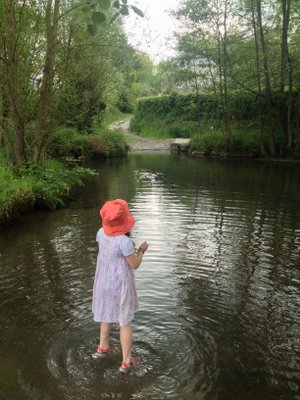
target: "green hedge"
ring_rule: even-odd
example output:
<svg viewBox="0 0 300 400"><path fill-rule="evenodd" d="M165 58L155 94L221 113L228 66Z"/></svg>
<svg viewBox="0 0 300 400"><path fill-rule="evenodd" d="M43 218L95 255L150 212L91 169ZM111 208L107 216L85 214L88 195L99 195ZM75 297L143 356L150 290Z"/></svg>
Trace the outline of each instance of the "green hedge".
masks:
<svg viewBox="0 0 300 400"><path fill-rule="evenodd" d="M222 107L220 101L220 96L213 93L199 94L201 95L192 94L182 95L175 92L169 95L143 98L138 101L134 115L133 127L139 128L140 121L144 121L155 122L157 118L169 121L177 119L199 122L212 121L218 121L222 116ZM251 120L255 120L261 112L266 114L265 101L263 97L250 92L240 91L229 92L228 101L228 113L230 118L235 121ZM300 92L293 92L293 115L297 115L297 110L300 104ZM278 113L279 95L273 92L273 115L275 119L279 117Z"/></svg>
<svg viewBox="0 0 300 400"><path fill-rule="evenodd" d="M171 116L175 118L179 117L188 120L198 121L200 117L213 120L221 118L222 109L219 96L212 93L198 95L194 94L183 95L175 93L158 97L153 97L143 98L138 101L135 113L136 120L143 119L164 118L167 116ZM264 108L264 103L263 99L249 92L232 92L229 97L229 115L236 120L244 120L256 118L260 110Z"/></svg>
<svg viewBox="0 0 300 400"><path fill-rule="evenodd" d="M138 101L134 115L131 120L130 129L138 133L142 136L148 136L155 132L155 136L160 135L163 137L190 137L197 133L213 129L220 129L220 122L222 115L222 109L219 96L213 93L197 95L193 94L184 95L173 93L173 94L156 97L143 98ZM241 121L257 119L258 114L264 107L263 100L251 93L232 92L229 98L229 113L231 118L237 122Z"/></svg>
<svg viewBox="0 0 300 400"><path fill-rule="evenodd" d="M131 120L130 129L138 133L142 136L167 137L192 137L196 135L221 131L222 109L219 96L213 93L201 94L200 95L192 94L184 95L176 93L168 95L153 97L143 98L138 101L135 112ZM236 138L233 147L245 147L244 139L247 141L250 140L251 144L247 144L251 153L255 153L253 142L254 138L249 139L252 131L258 129L259 123L259 115L264 115L264 136L268 138L267 121L267 113L265 107L265 101L263 96L258 96L251 92L239 91L229 92L228 114L231 121L231 129L241 132L242 136L247 135L247 137L243 138L243 146L239 145L241 138ZM273 101L272 114L274 132L277 151L281 154L284 149L284 145L279 112L280 98L278 93L273 93ZM300 118L300 92L293 92L292 128L296 137L298 137ZM197 140L190 147L203 148L202 138L198 144ZM295 151L298 152L299 145Z"/></svg>

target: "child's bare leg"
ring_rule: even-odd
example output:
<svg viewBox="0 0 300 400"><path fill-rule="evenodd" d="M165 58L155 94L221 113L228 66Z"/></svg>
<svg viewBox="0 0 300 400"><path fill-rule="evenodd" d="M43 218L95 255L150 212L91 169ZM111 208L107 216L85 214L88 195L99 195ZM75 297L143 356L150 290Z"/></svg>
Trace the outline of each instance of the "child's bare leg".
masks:
<svg viewBox="0 0 300 400"><path fill-rule="evenodd" d="M102 322L100 325L100 347L103 349L107 349L109 346L109 337L112 325L112 323L108 323Z"/></svg>
<svg viewBox="0 0 300 400"><path fill-rule="evenodd" d="M120 327L120 338L122 350L123 360L126 364L130 364L131 359L132 343L132 325L130 321L127 325L123 326Z"/></svg>

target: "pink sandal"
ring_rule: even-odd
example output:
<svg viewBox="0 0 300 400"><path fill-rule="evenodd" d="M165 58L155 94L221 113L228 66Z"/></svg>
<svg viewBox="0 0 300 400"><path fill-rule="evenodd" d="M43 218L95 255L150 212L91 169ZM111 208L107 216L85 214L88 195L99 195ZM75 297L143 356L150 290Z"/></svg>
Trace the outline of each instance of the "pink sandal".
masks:
<svg viewBox="0 0 300 400"><path fill-rule="evenodd" d="M123 360L119 369L120 372L125 373L129 372L133 366L137 364L137 359L133 358L132 358L129 364L126 364Z"/></svg>
<svg viewBox="0 0 300 400"><path fill-rule="evenodd" d="M109 347L105 349L101 348L100 345L98 345L97 350L95 354L98 357L104 357L109 354L111 350L110 347Z"/></svg>

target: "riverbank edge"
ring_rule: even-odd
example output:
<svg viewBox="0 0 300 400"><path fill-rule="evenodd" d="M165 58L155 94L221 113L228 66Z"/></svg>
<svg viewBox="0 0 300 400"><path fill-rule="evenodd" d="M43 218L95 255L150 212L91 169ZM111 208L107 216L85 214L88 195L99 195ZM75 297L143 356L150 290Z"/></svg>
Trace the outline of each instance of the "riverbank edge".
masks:
<svg viewBox="0 0 300 400"><path fill-rule="evenodd" d="M0 216L0 231L10 227L22 221L22 216L37 211L41 211L43 210L48 211L61 209L66 208L71 200L71 196L63 194L59 198L62 202L53 206L48 206L46 202L39 198L38 197L34 198L26 198L13 203L11 209L4 215Z"/></svg>
<svg viewBox="0 0 300 400"><path fill-rule="evenodd" d="M22 216L35 211L48 210L48 211L66 208L71 200L71 195L64 194L59 197L61 201L54 206L48 206L46 202L37 197L33 198L32 197L24 198L13 203L11 209L4 215L0 216L0 231L21 222ZM240 159L264 162L281 163L299 163L300 159L293 159L289 158L287 159L281 158L255 157L248 154L232 153L208 151L201 151L190 149L187 145L181 148L180 153L185 153L190 157L194 157L212 159ZM144 147L142 150L129 150L126 155L121 156L126 157L133 152L145 151ZM155 152L158 150L154 149L151 141L151 148L147 150L150 152ZM95 157L81 159L80 162L87 161ZM98 155L98 159L108 158L104 155ZM140 138L137 134L135 138ZM143 141L143 145L145 146L145 141ZM171 150L170 148L170 153L174 153ZM76 184L71 190L77 186Z"/></svg>
<svg viewBox="0 0 300 400"><path fill-rule="evenodd" d="M66 208L72 199L71 194L72 190L81 185L84 177L90 175L92 170L86 169L86 174L81 176L80 182L72 184L69 188L67 192L62 193L59 191L55 194L56 199L55 203L49 204L47 200L32 192L24 191L17 196L10 202L9 207L0 210L0 231L21 222L22 216L36 211L45 210L54 210ZM71 156L76 164L81 164L84 162L94 159L101 159L123 157L127 157L130 149L126 139L124 138L124 143L119 147L114 141L110 142L105 141L104 146L98 141L100 140L99 136L94 136L90 135L86 140L88 145L92 147L92 151L82 153L81 146L71 149L75 152ZM70 158L70 154L61 154L57 157L53 157L53 159L62 162L64 165L64 159ZM110 135L112 132L118 135L118 130L110 131Z"/></svg>
<svg viewBox="0 0 300 400"><path fill-rule="evenodd" d="M118 129L126 136L134 140L134 146L130 143L131 148L130 153L145 151L149 152L163 149L171 151L172 154L184 153L192 157L196 157L228 159L244 159L271 162L287 162L294 163L300 162L300 158L282 158L260 157L252 153L240 153L222 151L208 150L198 150L194 148L190 144L183 144L172 149L172 145L179 139L188 140L185 138L168 138L160 139L149 136L144 137L130 129L131 120L131 116L127 116L127 118L119 121L114 124L113 128ZM161 143L163 146L157 146L157 143Z"/></svg>
<svg viewBox="0 0 300 400"><path fill-rule="evenodd" d="M285 158L259 157L247 154L239 153L214 152L194 150L189 148L181 149L181 152L186 153L191 157L223 159L240 159L258 161L264 162L281 163L300 163L300 158Z"/></svg>

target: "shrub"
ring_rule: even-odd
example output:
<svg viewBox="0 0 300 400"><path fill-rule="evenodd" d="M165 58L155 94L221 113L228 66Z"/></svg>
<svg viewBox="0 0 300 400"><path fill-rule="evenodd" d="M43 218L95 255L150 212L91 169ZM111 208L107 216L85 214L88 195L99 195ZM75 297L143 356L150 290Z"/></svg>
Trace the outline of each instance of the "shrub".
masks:
<svg viewBox="0 0 300 400"><path fill-rule="evenodd" d="M251 157L258 157L260 154L260 145L259 130L253 130L249 132L244 131L235 129L232 134L232 144L229 150L228 147L228 143L225 135L220 131L205 132L205 133L193 135L191 139L190 145L190 149L195 150L211 153L210 152L220 153L230 151L231 154Z"/></svg>
<svg viewBox="0 0 300 400"><path fill-rule="evenodd" d="M50 148L53 156L58 157L78 157L85 152L87 144L84 135L79 133L76 129L67 127L61 127L56 129L51 138Z"/></svg>
<svg viewBox="0 0 300 400"><path fill-rule="evenodd" d="M101 132L96 135L90 135L86 137L88 144L88 149L87 151L89 156L93 158L102 157L114 157L123 156L127 154L129 149L129 146L126 141L123 134L116 130L117 131L107 131Z"/></svg>
<svg viewBox="0 0 300 400"><path fill-rule="evenodd" d="M21 207L27 205L32 206L34 202L34 196L31 185L30 181L25 177L16 177L11 170L7 164L5 156L1 151L0 154L0 188L1 186L0 195L0 221L9 218L10 215L14 214L14 210L16 206Z"/></svg>
<svg viewBox="0 0 300 400"><path fill-rule="evenodd" d="M5 165L1 164L0 167L0 184L1 188L0 195L0 220L5 220L11 215L15 213L15 208L18 207L33 206L34 200L34 195L31 184L30 180L25 177L15 177L12 171Z"/></svg>
<svg viewBox="0 0 300 400"><path fill-rule="evenodd" d="M166 116L165 118L155 119L151 119L139 120L134 117L131 119L130 126L131 130L140 134L140 136L146 137L150 137L158 139L162 139L175 137L179 137L188 138L194 133L198 130L198 123L194 121L190 121L173 118Z"/></svg>
<svg viewBox="0 0 300 400"><path fill-rule="evenodd" d="M245 154L251 157L258 157L260 154L260 144L259 129L254 129L249 132L242 131L237 131L237 130L233 132L233 142L231 150L232 152L244 155ZM267 143L264 145L267 146Z"/></svg>
<svg viewBox="0 0 300 400"><path fill-rule="evenodd" d="M77 158L81 156L96 158L97 157L113 157L126 155L129 149L123 134L117 131L110 131L106 128L102 127L93 129L93 134L81 134L73 128L67 128L63 127L56 130L52 137L51 144L51 150L52 156L59 157L73 157Z"/></svg>
<svg viewBox="0 0 300 400"><path fill-rule="evenodd" d="M72 165L66 165L56 160L49 159L40 164L29 162L22 164L18 169L15 174L7 164L5 156L0 151L0 226L4 226L24 212L32 209L36 206L46 208L54 208L58 205L63 205L69 194L70 189L75 185L81 185L84 176L96 174L93 170L81 167L73 163Z"/></svg>
<svg viewBox="0 0 300 400"><path fill-rule="evenodd" d="M196 132L197 132L198 128L197 124L193 121L189 121L181 120L183 121L177 120L174 121L166 125L166 131L169 135L170 137L174 137L174 138L178 137L187 138L192 137L190 136Z"/></svg>
<svg viewBox="0 0 300 400"><path fill-rule="evenodd" d="M217 152L221 152L226 150L226 138L222 132L218 131L213 131L215 132L208 132L200 134L200 133L196 134L191 137L190 148L196 150L206 152L210 152L214 151Z"/></svg>
<svg viewBox="0 0 300 400"><path fill-rule="evenodd" d="M19 168L18 172L21 178L24 177L30 182L31 189L38 204L48 208L52 208L64 204L64 199L66 199L72 186L82 184L82 178L87 175L93 175L95 172L87 168L80 167L76 165L71 168L56 160L49 159L40 164L37 164L28 162L24 164Z"/></svg>

